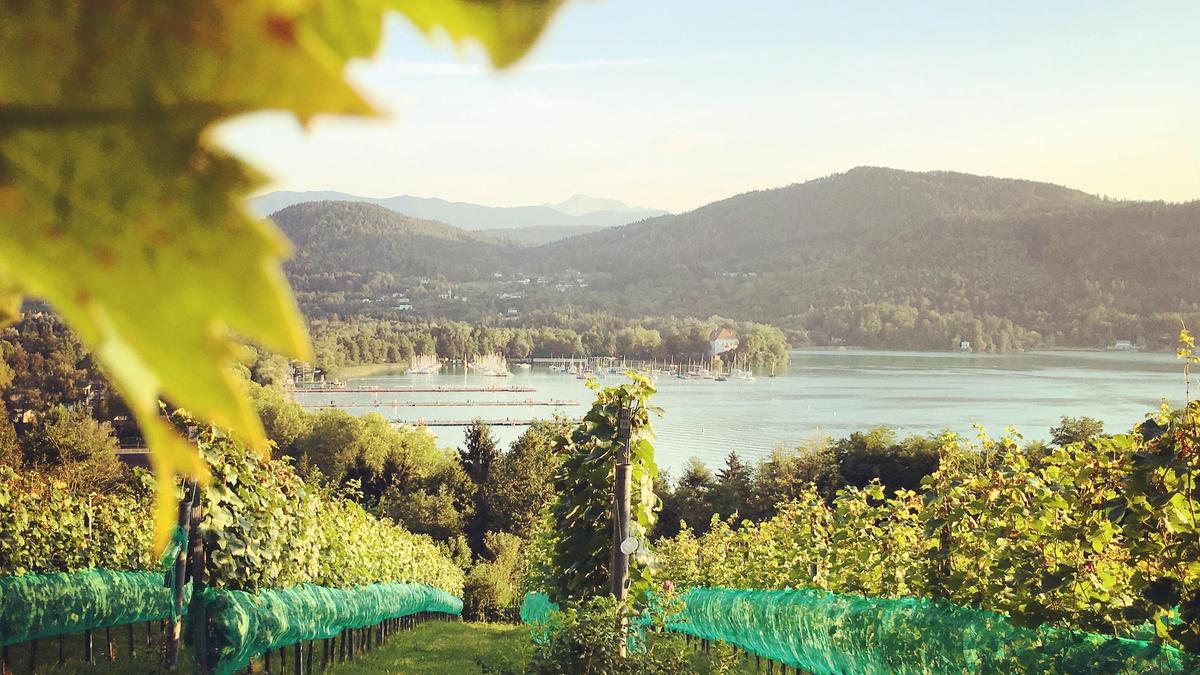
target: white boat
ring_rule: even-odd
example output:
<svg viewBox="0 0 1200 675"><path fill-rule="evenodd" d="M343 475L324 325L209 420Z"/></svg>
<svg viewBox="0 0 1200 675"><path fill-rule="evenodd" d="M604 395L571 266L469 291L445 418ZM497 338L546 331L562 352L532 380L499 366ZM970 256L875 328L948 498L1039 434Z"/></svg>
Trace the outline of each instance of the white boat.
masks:
<svg viewBox="0 0 1200 675"><path fill-rule="evenodd" d="M436 354L416 355L406 372L408 374L435 374L439 372L442 365Z"/></svg>
<svg viewBox="0 0 1200 675"><path fill-rule="evenodd" d="M468 368L486 376L493 377L511 377L512 373L508 369L507 363L503 355L496 353L479 356L468 364Z"/></svg>
<svg viewBox="0 0 1200 675"><path fill-rule="evenodd" d="M530 364L526 362L521 362L516 364L516 367L522 369L530 369L532 368L531 364Z"/></svg>

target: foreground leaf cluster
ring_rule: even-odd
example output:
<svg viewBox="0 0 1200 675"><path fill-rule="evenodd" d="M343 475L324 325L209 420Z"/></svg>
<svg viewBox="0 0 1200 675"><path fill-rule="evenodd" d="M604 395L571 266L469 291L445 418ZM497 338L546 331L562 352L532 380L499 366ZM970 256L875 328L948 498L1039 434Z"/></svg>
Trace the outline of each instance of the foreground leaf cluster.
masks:
<svg viewBox="0 0 1200 675"><path fill-rule="evenodd" d="M61 1L0 3L0 310L9 319L17 314L22 294L48 301L97 355L135 416L152 450L158 487L155 541L160 549L169 538L175 475L207 479L201 458L159 415L160 396L233 433L254 448L265 448L265 436L230 366L241 357L240 341L249 339L275 352L310 359L310 344L278 263L289 248L272 224L250 217L241 206L245 194L261 182L256 174L208 140L211 127L226 117L259 110L284 110L305 122L318 113L370 115L373 110L342 76L347 61L376 51L386 10L399 9L423 31L443 30L455 40L480 39L497 65L509 64L529 47L558 1L366 0L361 2L256 0L179 3L148 0L114 3Z"/></svg>

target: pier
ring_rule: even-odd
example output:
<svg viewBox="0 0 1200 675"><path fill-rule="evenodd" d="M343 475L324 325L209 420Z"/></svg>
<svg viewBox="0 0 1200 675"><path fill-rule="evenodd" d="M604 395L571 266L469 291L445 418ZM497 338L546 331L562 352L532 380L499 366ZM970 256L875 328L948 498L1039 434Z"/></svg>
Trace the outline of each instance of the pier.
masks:
<svg viewBox="0 0 1200 675"><path fill-rule="evenodd" d="M529 426L539 420L535 419L522 419L504 418L506 419L492 420L483 419L477 420L406 420L392 419L388 421L393 424L430 427L465 427L477 421L483 424L496 427L509 426ZM583 422L581 417L567 420L576 423Z"/></svg>
<svg viewBox="0 0 1200 675"><path fill-rule="evenodd" d="M399 386L394 387L290 387L286 390L291 394L333 394L356 393L531 393L537 390L532 386L490 386L482 387L460 386Z"/></svg>
<svg viewBox="0 0 1200 675"><path fill-rule="evenodd" d="M318 409L343 408L422 407L561 407L574 406L580 403L575 400L538 400L529 399L525 400L487 401L402 401L394 400L389 402L377 401L366 403L348 403L340 404L333 401L326 403L309 403L301 404L303 408Z"/></svg>

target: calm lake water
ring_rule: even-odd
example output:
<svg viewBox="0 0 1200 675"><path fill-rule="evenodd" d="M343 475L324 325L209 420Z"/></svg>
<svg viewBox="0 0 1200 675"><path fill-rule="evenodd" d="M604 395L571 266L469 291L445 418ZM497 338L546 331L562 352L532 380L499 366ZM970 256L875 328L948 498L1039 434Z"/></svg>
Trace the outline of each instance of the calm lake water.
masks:
<svg viewBox="0 0 1200 675"><path fill-rule="evenodd" d="M793 352L788 370L771 379L761 374L756 382L659 379L655 401L667 414L656 422L658 461L663 468L677 469L692 456L716 467L731 449L748 459L760 458L779 445L790 446L818 435L843 436L884 424L902 435L936 433L947 429L972 436L975 422L984 425L994 436L1013 425L1028 439L1044 438L1063 415L1101 418L1111 432L1127 431L1165 398L1179 405L1184 396L1181 364L1170 354L1099 352L1066 352L995 355L936 353L807 350ZM448 371L436 376L387 375L350 380L351 386L532 386L533 393L297 393L296 399L303 404L329 404L332 400L354 414L379 413L390 419L414 420L527 419L561 413L577 417L585 412L592 397L582 381L540 366L530 370L515 369L513 378L499 379ZM577 405L562 407L502 406L408 407L395 402L511 402L529 400L577 400ZM462 427L431 427L441 445L456 446L462 442ZM521 427L497 427L496 434L506 445L520 434ZM610 375L603 384L618 383L620 378Z"/></svg>

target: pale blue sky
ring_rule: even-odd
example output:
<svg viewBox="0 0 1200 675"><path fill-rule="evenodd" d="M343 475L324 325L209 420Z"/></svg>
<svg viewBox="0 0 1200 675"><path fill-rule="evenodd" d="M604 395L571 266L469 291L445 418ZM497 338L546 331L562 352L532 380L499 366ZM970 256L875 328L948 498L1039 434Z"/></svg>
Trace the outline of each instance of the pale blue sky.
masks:
<svg viewBox="0 0 1200 675"><path fill-rule="evenodd" d="M429 43L400 19L393 20L379 56L353 66L351 76L389 116L381 120L321 118L304 131L285 115L265 114L232 121L217 137L273 177L276 189L332 189L373 196L411 194L498 205L543 203L582 193L679 211L751 189L781 186L866 164L918 170L941 169L1051 181L1118 198L1200 199L1200 2L844 2L665 0L604 0L571 3L562 10L531 55L510 71L494 74L474 47L459 51L443 39Z"/></svg>

